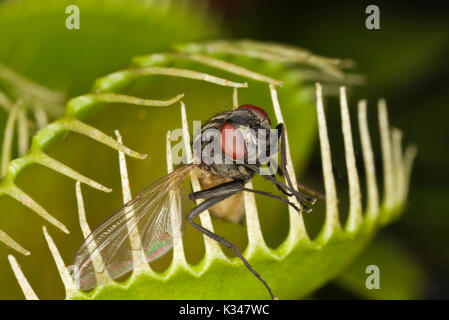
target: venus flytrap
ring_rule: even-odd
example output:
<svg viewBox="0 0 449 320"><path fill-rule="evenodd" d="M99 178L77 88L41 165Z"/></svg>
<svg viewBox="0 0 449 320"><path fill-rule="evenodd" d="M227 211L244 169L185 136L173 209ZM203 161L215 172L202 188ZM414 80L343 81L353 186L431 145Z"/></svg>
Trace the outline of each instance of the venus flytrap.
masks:
<svg viewBox="0 0 449 320"><path fill-rule="evenodd" d="M243 40L220 40L196 44L198 43L183 44L175 46L176 49L183 52L196 53L204 52L211 54L227 54L255 58L267 61L273 61L285 63L301 63L317 67L326 73L334 77L343 78L343 74L340 69L342 67L349 67L353 66L353 62L349 60L345 60L322 57L314 54L311 52L301 48L274 43L268 43L245 39Z"/></svg>
<svg viewBox="0 0 449 320"><path fill-rule="evenodd" d="M255 202L249 197L245 197L245 203L247 219L247 229L249 240L248 246L245 251L245 255L250 261L259 259L277 263L278 270L282 270L288 262L290 255L299 254L298 250L303 251L302 255L308 252L319 257L327 251L327 246L339 248L343 242L348 242L345 246L351 247L350 242L367 240L362 237L371 237L376 228L372 226L380 222L371 215L362 218L360 213L360 193L355 165L347 165L348 179L353 179L353 190L349 192L351 206L348 220L344 228L340 227L340 223L336 211L335 184L332 179L327 178L326 187L326 200L331 209L327 211L327 217L321 234L317 239L305 243L303 238L297 238L292 242L290 235L278 249L270 249L264 243L257 217L258 211ZM224 256L219 246L212 242L206 251L204 259L209 261L201 264L201 271L195 266L190 266L185 260L181 239L179 235L175 239L173 262L164 274L168 277L157 274L152 271L144 272L135 270L133 276L126 282L122 284L111 281L97 287L91 295L74 291L71 283L68 279L58 252L47 234L47 240L56 261L68 293L67 298L106 298L101 292L121 291L135 298L154 298L163 296L170 298L191 297L188 294L174 297L171 293L159 292L157 296L149 295L133 296L133 290L141 286L148 287L164 288L170 292L177 284L169 278L185 278L194 285L201 286L207 286L201 279L203 273L211 272L221 264L231 266L238 269L243 268L235 259L230 259ZM320 85L317 85L317 106L324 173L326 175L331 165L328 139ZM348 159L354 156L352 143L350 139L351 134L345 90L341 88L341 97L342 127L346 147L345 155ZM359 105L359 125L362 129L363 153L367 167L373 168L372 151L367 145L369 137L365 131L366 105L362 101ZM409 158L402 155L399 143L393 143L393 151L400 156L396 168L403 172ZM401 173L394 175L392 180L394 184L404 186L406 176ZM170 143L168 132L167 137L167 162L169 170L172 170ZM395 193L393 199L397 205L402 206L404 199L402 193ZM184 103L181 105L184 132L188 132ZM328 272L340 265L331 265L324 260L313 262L320 264L324 263ZM129 183L123 170L122 173L124 194L128 192L126 187ZM210 223L210 217L207 213L201 217L204 224ZM371 196L370 211L375 208L374 196ZM377 185L372 180L367 183L377 191ZM300 265L290 265L293 273L295 269L301 269ZM188 159L192 160L188 144L186 144ZM265 269L265 275L270 274L263 265L259 268ZM195 187L194 182L196 177L192 175L192 183ZM173 204L174 211L180 209ZM291 242L290 247L285 246L287 242ZM307 278L302 279L307 286ZM238 286L239 279L233 285ZM121 158L122 167L125 161ZM278 101L274 101L274 105L278 105ZM219 293L215 293L218 297L222 297ZM355 207L357 211L350 212ZM273 276L277 270L272 270ZM299 287L302 281L297 281ZM250 286L256 285L250 281ZM342 262L337 258L337 263ZM284 277L287 282L289 277ZM256 286L252 290L258 290Z"/></svg>
<svg viewBox="0 0 449 320"><path fill-rule="evenodd" d="M136 79L146 76L155 75L162 75L172 77L177 77L190 79L204 81L223 86L236 87L247 87L247 83L241 83L235 82L208 74L186 69L157 67L142 67L144 68L128 69L111 74L96 81L94 87L97 92L106 92L110 90L114 90L121 86L125 85Z"/></svg>
<svg viewBox="0 0 449 320"><path fill-rule="evenodd" d="M175 233L173 239L173 257L172 264L178 266L178 267L191 272L190 268L186 260L184 252L184 248L182 240L182 235L179 231L179 229L175 229ZM166 135L166 150L167 172L168 174L174 171L173 165L172 152L171 141L170 139L171 133L169 130ZM178 204L174 199L171 204L171 211L174 212L173 217L179 217L181 208L179 208ZM182 222L178 221L173 221L174 225ZM173 268L169 269L173 271Z"/></svg>
<svg viewBox="0 0 449 320"><path fill-rule="evenodd" d="M102 191L109 192L112 190L95 181L79 173L48 155L42 150L56 137L66 132L71 131L87 136L116 150L120 150L129 155L136 158L144 159L146 155L141 154L126 147L108 136L99 130L80 121L76 117L83 113L86 107L101 103L125 103L136 104L146 106L159 106L164 107L179 100L183 96L181 95L167 101L151 100L135 98L122 95L104 94L89 94L89 95L78 97L70 100L64 117L52 123L48 126L38 132L33 138L31 149L26 155L11 162L6 172L6 176L0 183L0 194L11 196L37 213L49 222L68 234L68 229L60 222L55 219L41 206L14 184L14 180L23 169L32 164L39 164Z"/></svg>
<svg viewBox="0 0 449 320"><path fill-rule="evenodd" d="M351 231L355 231L360 227L362 220L362 211L361 194L357 169L355 159L354 150L354 146L352 138L351 125L349 115L348 105L345 88L341 86L340 93L340 100L341 110L342 126L344 141L345 152L349 186L349 193L350 203L348 220L347 221L346 230Z"/></svg>
<svg viewBox="0 0 449 320"><path fill-rule="evenodd" d="M14 274L19 284L24 295L27 300L38 300L38 298L28 281L22 271L21 268L16 259L13 255L8 255L8 259Z"/></svg>
<svg viewBox="0 0 449 320"><path fill-rule="evenodd" d="M394 206L395 198L395 186L394 188L395 180L394 182L395 173L393 169L392 146L391 137L391 133L388 121L387 111L386 104L385 100L381 99L378 104L379 113L378 114L379 126L381 141L382 153L383 165L384 187L384 205L386 210L392 210ZM383 222L387 222L389 219L389 215L385 214Z"/></svg>
<svg viewBox="0 0 449 320"><path fill-rule="evenodd" d="M53 239L48 232L46 227L44 225L42 228L44 236L54 260L59 274L65 288L66 295L69 296L76 294L78 291L74 280L71 275L69 270L64 262L58 249Z"/></svg>
<svg viewBox="0 0 449 320"><path fill-rule="evenodd" d="M190 60L208 66L251 79L277 85L282 85L281 81L277 80L247 69L238 65L203 55L184 53L159 53L137 57L133 59L133 64L143 67L148 67L156 65L165 65L178 60Z"/></svg>
<svg viewBox="0 0 449 320"><path fill-rule="evenodd" d="M322 88L320 84L316 84L317 116L319 132L319 136L321 155L324 185L326 197L326 216L324 224L320 234L318 238L321 243L326 243L332 235L341 233L341 227L339 219L338 204L335 181L332 169L331 153L330 148L323 102L322 92Z"/></svg>
<svg viewBox="0 0 449 320"><path fill-rule="evenodd" d="M19 110L23 106L24 102L23 100L19 100L12 106L10 111L8 117L5 128L5 133L3 139L2 151L1 156L1 176L5 176L8 164L11 159L12 147L14 131L14 125L16 121Z"/></svg>
<svg viewBox="0 0 449 320"><path fill-rule="evenodd" d="M16 72L10 68L0 63L0 80L8 85L9 96L12 100L21 99L27 102L27 108L34 113L40 114L43 112L53 118L60 116L63 110L64 95L60 92L49 89L30 80ZM42 115L38 115L37 117L43 120ZM38 124L44 124L41 120Z"/></svg>
<svg viewBox="0 0 449 320"><path fill-rule="evenodd" d="M82 118L87 110L104 103L121 103L157 107L166 107L180 100L184 95L179 95L167 101L151 100L121 94L107 93L117 86L122 86L140 76L157 75L175 76L208 82L223 86L238 87L247 87L246 83L239 83L211 75L191 70L173 68L153 67L148 67L117 72L96 81L94 88L96 93L84 95L74 98L69 101L63 118L52 123L38 132L33 138L30 152L13 162L7 167L9 152L3 152L2 167L6 176L0 183L0 195L8 195L18 200L67 234L69 230L60 222L54 218L41 206L14 184L14 180L24 168L34 163L41 164L62 174L84 183L102 191L110 192L110 189L86 177L47 155L43 150L57 137L69 131L85 135L112 148L122 151L131 156L142 159L146 156L132 150L115 141L102 132L82 122L76 118ZM6 141L12 142L12 128L19 106L12 108L13 113L11 114L7 132L9 137ZM10 143L5 143L4 148L10 149Z"/></svg>
<svg viewBox="0 0 449 320"><path fill-rule="evenodd" d="M297 212L289 205L289 217L290 227L289 232L286 243L292 246L303 237L306 242L309 238L306 231L304 221L302 215ZM296 175L293 168L293 164L289 144L287 128L285 128L286 145L287 163L287 171L289 175L292 180L292 183L295 189L298 190L298 185L296 179ZM270 84L269 86L272 102L276 117L277 123L285 123L283 118L277 93L276 89L274 85ZM299 207L299 205L295 197L292 196L289 200Z"/></svg>
<svg viewBox="0 0 449 320"><path fill-rule="evenodd" d="M367 100L360 100L358 104L358 117L359 131L361 139L362 153L364 162L366 181L367 202L366 209L366 220L373 221L377 219L379 211L379 198L377 186L376 172L374 164L374 158L368 126L367 115Z"/></svg>
<svg viewBox="0 0 449 320"><path fill-rule="evenodd" d="M84 238L87 238L91 231L91 230L88 224L86 215L85 211L84 202L81 190L81 184L78 180L76 183L76 194L78 210L79 218L79 222ZM103 260L101 256L93 258L93 266L97 274L96 279L99 286L103 285L111 281L111 279L106 269L105 269ZM89 246L89 250L92 251L95 249L95 243L91 243Z"/></svg>
<svg viewBox="0 0 449 320"><path fill-rule="evenodd" d="M181 113L182 125L183 139L184 147L186 151L187 162L188 164L193 163L193 156L190 143L191 140L190 137L185 104L181 101ZM224 255L218 243L209 237L203 236L205 244L205 265L208 266L213 260L220 259L224 259ZM200 216L201 225L209 230L213 232L214 230L211 219L210 215L209 210L205 210ZM200 182L195 172L193 170L190 174L190 178L193 192L196 192L201 190ZM196 203L199 204L204 200L197 200Z"/></svg>
<svg viewBox="0 0 449 320"><path fill-rule="evenodd" d="M133 209L128 213L127 218L128 219L127 226L128 232L130 232L129 239L131 244L131 248L133 255L133 259L136 263L135 272L149 272L149 267L146 259L145 254L142 249L142 243L137 229L133 227L136 224ZM127 202L131 201L132 197L130 189L130 186L126 164L125 154L123 152L119 152L120 173L122 186L123 199L123 203L126 204ZM115 133L117 140L121 145L122 142L122 137L117 129Z"/></svg>
<svg viewBox="0 0 449 320"><path fill-rule="evenodd" d="M264 249L268 248L263 237L258 214L257 206L254 193L243 191L244 196L245 218L249 245L245 250L245 254L248 258L254 255L259 251L263 251L266 255L270 253ZM238 99L238 90L236 87L233 92L233 108L235 109L239 106ZM248 188L253 189L252 180L247 185Z"/></svg>
<svg viewBox="0 0 449 320"><path fill-rule="evenodd" d="M0 230L0 241L4 243L4 244L22 254L27 256L30 255L30 252L24 248L13 239L7 234L2 230Z"/></svg>
<svg viewBox="0 0 449 320"><path fill-rule="evenodd" d="M390 134L385 104L379 103L379 121L381 129L384 181L388 181L382 205L378 205L378 194L372 149L369 134L365 102L360 102L358 118L367 183L368 203L363 215L358 174L355 162L351 129L345 89L340 88L340 100L350 202L349 214L346 223L342 224L338 216L338 204L325 116L321 85L316 85L316 108L326 199L326 218L318 238L311 239L301 215L294 211L289 211L290 228L286 239L276 248L269 248L262 233L259 218L264 212L257 204L252 194L244 193L248 240L244 253L245 257L272 287L276 296L282 299L305 296L334 277L348 265L367 244L381 224L388 222L399 213L406 199L412 162L415 150L409 148L402 154L399 132ZM98 184L77 172L71 171L55 159L42 156L44 147L51 144L55 137L68 130L77 131L120 152L122 187L126 195L125 200L129 198L128 177L125 168L124 154L138 158L140 154L132 152L117 141L83 122L83 118L92 109L100 106L107 107L110 102L130 102L140 105L148 105L136 97L119 96L113 91L125 88L134 80L151 75L188 78L227 87L233 88L232 102L234 106L238 106L238 88L252 85L192 70L164 66L168 59L196 59L195 61L254 81L265 82L277 122L284 122L282 110L283 101L278 94L279 84L274 77L264 75L221 58L204 59L215 53L280 62L299 62L313 66L335 77L343 76L336 70L346 63L339 60L316 57L303 50L272 44L259 43L245 40L176 46L178 53L155 55L136 58L133 63L137 68L120 71L97 80L92 94L75 98L69 104L64 117L38 133L34 139L31 154L19 159L9 171L9 182L2 181L9 189L16 174L30 163L49 161L48 166L59 172L91 186L101 188ZM184 246L180 234L174 237L173 263L162 273L155 272L145 263L131 274L125 282L115 282L98 272L96 288L90 292L82 292L74 289L73 280L69 280L64 263L49 235L45 232L47 241L54 257L65 286L67 299L220 299L224 298L263 299L268 298L266 291L237 258L229 258L215 241L204 237L205 255L199 263L192 265L184 259L191 249ZM189 163L192 159L187 113L195 107L181 102L181 119L184 147ZM296 187L296 176L293 164L298 160L292 156L294 151L287 142L287 169ZM208 212L200 214L201 225L213 230L212 221ZM166 139L168 171L172 170L169 134ZM34 202L33 208L48 220L54 222L42 207ZM200 188L198 179L193 172L191 176L192 187L194 191ZM286 119L290 124L288 132L296 132L292 124L300 120ZM77 198L81 209L79 182L77 182ZM181 210L176 203L171 203L172 210ZM23 278L17 277L21 287L25 287ZM183 97L179 96L169 101L174 103ZM97 269L101 271L101 261L97 261ZM188 51L188 58L183 54Z"/></svg>

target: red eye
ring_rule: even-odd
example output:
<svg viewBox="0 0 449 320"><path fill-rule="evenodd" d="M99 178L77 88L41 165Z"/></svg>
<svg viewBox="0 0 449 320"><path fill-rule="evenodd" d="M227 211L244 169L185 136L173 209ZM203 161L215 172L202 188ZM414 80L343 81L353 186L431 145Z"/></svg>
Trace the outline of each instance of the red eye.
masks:
<svg viewBox="0 0 449 320"><path fill-rule="evenodd" d="M221 142L222 152L227 156L235 160L243 160L247 152L246 148L245 141L241 132L237 129L230 123L225 123L220 130Z"/></svg>
<svg viewBox="0 0 449 320"><path fill-rule="evenodd" d="M247 104L246 104L239 107L241 109L246 109L254 111L260 114L265 118L267 119L271 126L271 122L267 113L261 108L253 105Z"/></svg>

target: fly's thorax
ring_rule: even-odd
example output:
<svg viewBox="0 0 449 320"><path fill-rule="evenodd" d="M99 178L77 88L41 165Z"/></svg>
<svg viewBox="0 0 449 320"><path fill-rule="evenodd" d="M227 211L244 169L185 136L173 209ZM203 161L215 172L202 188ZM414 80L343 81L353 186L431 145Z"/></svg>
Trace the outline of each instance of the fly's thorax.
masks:
<svg viewBox="0 0 449 320"><path fill-rule="evenodd" d="M239 164L222 164L210 163L212 164L201 163L199 167L200 167L202 171L208 172L210 174L222 177L234 179L249 180L254 176L255 172L247 168L243 165Z"/></svg>

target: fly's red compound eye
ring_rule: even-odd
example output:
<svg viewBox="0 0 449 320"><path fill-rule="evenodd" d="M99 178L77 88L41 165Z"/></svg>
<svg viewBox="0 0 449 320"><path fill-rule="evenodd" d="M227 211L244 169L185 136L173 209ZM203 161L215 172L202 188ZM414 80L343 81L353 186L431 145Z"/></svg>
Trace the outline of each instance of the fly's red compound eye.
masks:
<svg viewBox="0 0 449 320"><path fill-rule="evenodd" d="M258 113L262 115L270 124L271 126L271 122L267 113L261 108L253 105L247 104L240 106L239 109L246 109L257 112Z"/></svg>
<svg viewBox="0 0 449 320"><path fill-rule="evenodd" d="M227 156L235 160L243 160L247 152L244 138L241 132L237 129L230 123L226 123L221 127L220 132L221 144L222 152Z"/></svg>

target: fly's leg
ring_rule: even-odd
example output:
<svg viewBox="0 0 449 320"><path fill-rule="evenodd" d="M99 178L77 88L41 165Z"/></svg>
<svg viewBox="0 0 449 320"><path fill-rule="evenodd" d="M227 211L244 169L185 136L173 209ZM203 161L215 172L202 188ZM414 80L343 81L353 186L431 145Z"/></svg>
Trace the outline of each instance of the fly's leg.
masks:
<svg viewBox="0 0 449 320"><path fill-rule="evenodd" d="M279 190L285 195L289 197L294 195L291 193L286 190L277 184L275 184L278 190ZM281 177L285 175L284 174L282 169L279 165L277 168L277 175L278 173ZM271 169L271 164L269 161L268 166L268 167L270 171L272 177L275 177L275 175L272 168Z"/></svg>
<svg viewBox="0 0 449 320"><path fill-rule="evenodd" d="M208 209L217 203L231 196L238 192L230 192L227 194L223 194L219 196L216 196L206 200L197 206L189 213L187 217L187 221L194 227L207 236L211 238L220 243L226 247L232 249L235 253L245 265L248 269L265 287L268 291L273 301L275 298L270 288L263 278L257 273L249 263L243 256L237 247L232 243L198 224L193 221L194 218L202 212Z"/></svg>
<svg viewBox="0 0 449 320"><path fill-rule="evenodd" d="M189 198L192 200L202 199L215 197L223 195L227 195L237 193L242 191L244 186L247 181L243 180L235 180L223 183L219 185L206 189L200 191L194 192L189 195Z"/></svg>
<svg viewBox="0 0 449 320"><path fill-rule="evenodd" d="M299 211L299 208L293 203L281 197L271 194L272 193L256 190L243 187L248 182L245 180L235 180L233 181L224 183L214 187L196 192L190 194L189 197L192 200L200 199L209 198L215 197L223 195L238 193L242 191L245 191L263 195L283 202L287 204L292 206L295 210Z"/></svg>
<svg viewBox="0 0 449 320"><path fill-rule="evenodd" d="M294 189L294 187L290 177L287 170L287 164L286 145L286 141L285 126L283 123L279 123L277 127L276 128L281 132L280 137L281 159L281 166L288 185L289 185L290 188ZM299 192L298 191L295 195L295 196L300 204L303 205L300 200L300 198L312 203L313 204L315 203L316 199L307 196Z"/></svg>
<svg viewBox="0 0 449 320"><path fill-rule="evenodd" d="M292 187L286 185L280 181L273 175L261 175L264 179L268 180L275 184L278 188L279 190L284 189L283 193L285 194L285 189L289 191L294 195L298 202L301 206L301 208L307 212L309 212L312 210L305 204L304 200L312 202L316 199L314 199L306 196L299 192L295 189ZM245 167L246 167L250 170L256 171L258 170L257 166L246 164L245 163Z"/></svg>
<svg viewBox="0 0 449 320"><path fill-rule="evenodd" d="M309 201L307 199L314 200L300 193L293 188L282 183L281 181L277 180L275 176L263 175L264 178L274 183L274 184L286 189L292 192L303 210L307 212L311 212L311 208L307 206L305 202L303 200Z"/></svg>
<svg viewBox="0 0 449 320"><path fill-rule="evenodd" d="M287 164L286 147L286 143L285 126L283 123L279 123L276 128L276 129L280 130L281 134L280 133L281 155L281 164L282 170L289 186L293 188L293 186L289 175L286 168ZM319 198L324 199L323 195L301 184L297 183L299 187L307 192L312 195ZM311 198L301 194L305 200L311 202L313 205L317 199Z"/></svg>
<svg viewBox="0 0 449 320"><path fill-rule="evenodd" d="M247 188L243 188L242 190L244 191L251 192L253 193L262 195L276 199L285 203L291 206L296 210L299 211L299 208L293 203L283 198L272 194L268 192L261 191Z"/></svg>
<svg viewBox="0 0 449 320"><path fill-rule="evenodd" d="M285 195L289 197L294 195L294 194L287 191L278 185L276 184L277 189L279 190Z"/></svg>
<svg viewBox="0 0 449 320"><path fill-rule="evenodd" d="M283 123L279 123L276 128L276 129L280 131L280 138L281 164L282 170L286 179L288 186L293 189L294 187L290 177L287 170L286 142L285 131L285 126ZM299 193L295 193L295 195L298 201L302 204L300 201L300 197L307 201L313 201L314 199L308 197L303 195L298 192Z"/></svg>

